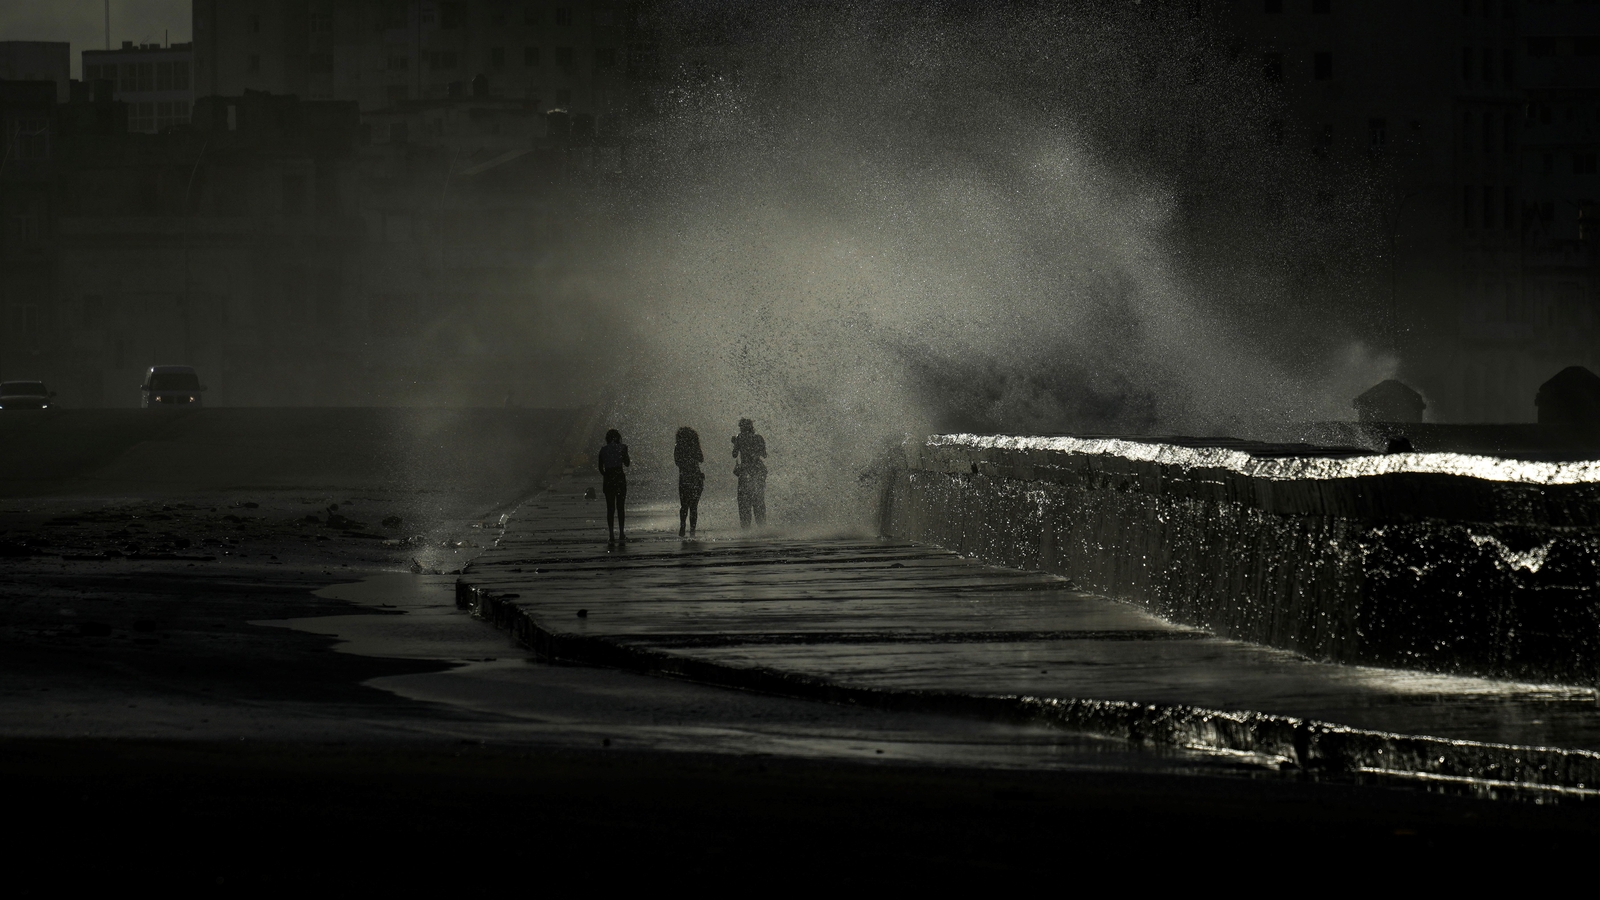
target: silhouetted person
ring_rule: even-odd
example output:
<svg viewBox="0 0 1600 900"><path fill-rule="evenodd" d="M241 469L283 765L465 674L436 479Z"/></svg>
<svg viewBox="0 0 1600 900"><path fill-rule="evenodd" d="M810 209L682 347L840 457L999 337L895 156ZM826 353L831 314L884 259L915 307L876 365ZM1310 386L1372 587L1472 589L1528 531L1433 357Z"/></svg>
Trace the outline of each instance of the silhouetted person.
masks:
<svg viewBox="0 0 1600 900"><path fill-rule="evenodd" d="M697 527L698 503L703 492L705 477L700 464L705 460L698 432L688 427L681 427L677 430L675 440L674 459L679 472L680 522L679 536L684 537L686 522L689 535L694 533Z"/></svg>
<svg viewBox="0 0 1600 900"><path fill-rule="evenodd" d="M766 514L764 496L767 471L764 461L767 451L764 438L755 432L753 422L746 417L739 420L740 433L732 438L734 457L739 460L734 469L738 482L737 497L741 527L748 528L753 521L758 526L764 526Z"/></svg>
<svg viewBox="0 0 1600 900"><path fill-rule="evenodd" d="M605 435L606 444L599 450L598 465L603 481L602 486L606 501L608 533L608 544L615 544L619 539L625 544L625 500L627 491L626 468L632 465L627 446L621 442L620 431L611 428ZM613 521L616 529L613 533Z"/></svg>

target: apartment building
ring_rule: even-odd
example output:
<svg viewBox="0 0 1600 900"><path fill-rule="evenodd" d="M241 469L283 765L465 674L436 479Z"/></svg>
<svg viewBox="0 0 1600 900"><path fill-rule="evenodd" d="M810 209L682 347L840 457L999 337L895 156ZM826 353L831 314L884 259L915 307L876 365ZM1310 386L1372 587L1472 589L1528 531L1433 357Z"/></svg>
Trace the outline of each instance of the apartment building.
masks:
<svg viewBox="0 0 1600 900"><path fill-rule="evenodd" d="M1263 78L1277 84L1288 112L1281 134L1332 165L1365 174L1385 195L1383 221L1372 224L1389 234L1390 348L1401 358L1401 376L1428 396L1430 415L1445 421L1533 421L1536 386L1567 364L1600 366L1600 337L1591 311L1600 306L1600 273L1584 239L1593 218L1596 91L1600 86L1600 6L1585 0L1236 0L1218 4L1225 26L1259 59Z"/></svg>
<svg viewBox="0 0 1600 900"><path fill-rule="evenodd" d="M201 95L238 95L247 90L358 102L363 112L418 103L480 99L518 102L541 113L554 107L602 118L619 112L622 102L626 15L622 4L592 0L561 2L508 2L501 0L366 0L336 3L331 0L194 0L197 89Z"/></svg>
<svg viewBox="0 0 1600 900"><path fill-rule="evenodd" d="M186 43L168 45L148 44L139 45L125 40L119 50L87 50L82 52L82 73L85 82L102 80L112 82L114 99L128 105L128 129L135 133L157 133L189 123L195 96L193 77L193 53L191 45Z"/></svg>

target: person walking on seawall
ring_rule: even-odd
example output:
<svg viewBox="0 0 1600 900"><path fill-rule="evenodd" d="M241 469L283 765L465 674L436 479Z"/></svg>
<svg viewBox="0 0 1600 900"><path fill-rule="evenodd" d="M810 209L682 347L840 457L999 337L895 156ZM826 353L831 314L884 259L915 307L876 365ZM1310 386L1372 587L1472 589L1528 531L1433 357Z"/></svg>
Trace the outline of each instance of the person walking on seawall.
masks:
<svg viewBox="0 0 1600 900"><path fill-rule="evenodd" d="M694 535L697 526L698 503L703 491L705 477L700 465L705 460L698 432L688 427L680 427L675 434L674 461L679 470L680 520L679 536L684 538L686 522L689 535Z"/></svg>
<svg viewBox="0 0 1600 900"><path fill-rule="evenodd" d="M739 421L740 433L732 438L734 457L739 460L734 469L738 482L737 497L741 528L749 528L753 519L756 526L761 527L765 525L766 514L764 494L767 471L764 461L767 451L764 438L755 431L752 420L743 417Z"/></svg>
<svg viewBox="0 0 1600 900"><path fill-rule="evenodd" d="M619 540L625 545L625 500L627 491L626 468L632 465L627 446L621 442L620 432L614 428L606 431L605 444L598 453L598 467L602 476L606 506L608 533L608 545L615 545ZM613 533L613 520L617 529Z"/></svg>

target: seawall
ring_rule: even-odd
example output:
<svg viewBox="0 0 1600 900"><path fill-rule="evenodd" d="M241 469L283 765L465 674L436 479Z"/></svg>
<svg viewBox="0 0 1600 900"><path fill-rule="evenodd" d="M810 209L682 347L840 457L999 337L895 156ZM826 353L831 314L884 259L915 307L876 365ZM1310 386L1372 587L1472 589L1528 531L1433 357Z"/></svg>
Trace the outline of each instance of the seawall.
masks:
<svg viewBox="0 0 1600 900"><path fill-rule="evenodd" d="M953 435L908 444L891 469L879 513L884 534L939 545L999 565L1041 570L1069 578L1081 589L1136 603L1175 621L1321 660L1585 685L1600 685L1600 463L1534 462L1452 454L1375 455L1359 450L1216 440L1039 438Z"/></svg>

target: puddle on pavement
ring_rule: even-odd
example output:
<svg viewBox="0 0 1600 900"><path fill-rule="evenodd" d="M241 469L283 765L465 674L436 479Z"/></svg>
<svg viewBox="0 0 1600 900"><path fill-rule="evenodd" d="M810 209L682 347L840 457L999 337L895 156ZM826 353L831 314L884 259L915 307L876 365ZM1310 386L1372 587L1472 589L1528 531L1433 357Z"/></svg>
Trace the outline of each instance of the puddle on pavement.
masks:
<svg viewBox="0 0 1600 900"><path fill-rule="evenodd" d="M502 633L488 627L454 605L454 576L420 575L405 573L381 573L355 583L333 585L313 592L316 596L354 603L372 609L373 613L254 621L254 625L283 628L340 639L334 650L363 656L435 660L465 665L504 660L521 662L529 656Z"/></svg>

